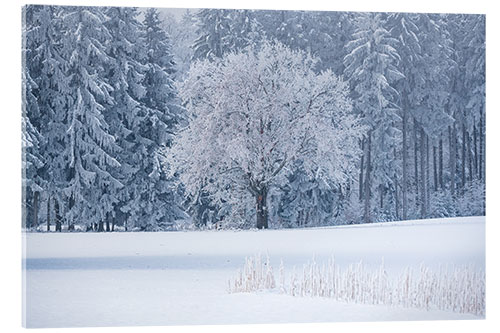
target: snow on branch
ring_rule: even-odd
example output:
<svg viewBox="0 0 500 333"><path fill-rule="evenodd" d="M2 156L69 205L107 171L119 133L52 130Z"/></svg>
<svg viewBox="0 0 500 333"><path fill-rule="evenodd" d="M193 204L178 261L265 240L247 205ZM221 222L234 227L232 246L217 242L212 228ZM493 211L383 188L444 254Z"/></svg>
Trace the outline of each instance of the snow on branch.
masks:
<svg viewBox="0 0 500 333"><path fill-rule="evenodd" d="M329 70L316 74L311 67L315 60L305 52L294 51L279 43L266 42L257 50L249 48L241 52L228 54L216 62L200 61L193 64L185 81L179 85L180 95L190 116L190 122L177 136L167 154L172 174L177 173L187 192L193 195L201 188L210 193L216 202L230 202L236 191L244 191L257 196L271 187L286 173L287 167L298 160L302 161L305 170L311 175L318 174L326 179L342 184L352 177L349 167L357 161L359 153L358 139L364 131L357 118L351 113L352 103L348 96L349 92L348 84Z"/></svg>

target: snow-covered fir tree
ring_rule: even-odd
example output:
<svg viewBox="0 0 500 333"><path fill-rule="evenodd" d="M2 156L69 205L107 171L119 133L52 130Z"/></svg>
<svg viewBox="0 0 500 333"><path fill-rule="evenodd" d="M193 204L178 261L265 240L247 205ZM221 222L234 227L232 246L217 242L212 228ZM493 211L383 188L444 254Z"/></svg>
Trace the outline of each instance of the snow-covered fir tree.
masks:
<svg viewBox="0 0 500 333"><path fill-rule="evenodd" d="M194 50L193 59L208 59L221 58L225 52L229 51L231 46L230 23L229 10L221 9L202 9L196 14L197 26L197 31L198 37L192 46Z"/></svg>
<svg viewBox="0 0 500 333"><path fill-rule="evenodd" d="M29 90L27 97L32 95L33 99L27 100L28 104L26 109L29 122L43 138L37 146L44 163L37 171L36 176L38 180L44 179L44 190L40 193L33 193L34 205L39 206L38 199L45 201L47 214L47 230L50 226L50 213L53 208L59 208L60 201L64 199L64 195L60 190L66 186L67 179L65 168L67 163L66 154L67 147L66 132L68 124L67 119L67 104L70 78L67 74L68 60L64 55L64 41L65 27L63 23L64 11L61 7L53 6L27 6L26 11L26 60L25 65L26 77L32 84L28 82ZM60 230L62 219L59 213L56 221L56 228Z"/></svg>
<svg viewBox="0 0 500 333"><path fill-rule="evenodd" d="M161 26L170 38L172 53L175 64L175 69L174 78L178 80L182 80L189 69L189 67L193 58L194 51L192 47L197 38L196 29L196 15L189 9L186 10L179 21L172 15L165 15L163 20L159 19Z"/></svg>
<svg viewBox="0 0 500 333"><path fill-rule="evenodd" d="M183 120L185 110L181 107L172 78L175 72L175 66L169 37L162 29L157 10L151 8L146 12L143 26L144 46L147 53L145 60L146 69L143 84L146 93L141 100L146 108L146 113L143 122L136 132L143 137L145 153L142 157L140 172L142 173L143 193L137 205L142 206L143 211L140 224L142 228L151 229L164 229L172 225L174 221L185 218L185 214L180 207L181 199L178 191L172 179L168 179L161 167L162 155L162 149L170 145L176 128Z"/></svg>
<svg viewBox="0 0 500 333"><path fill-rule="evenodd" d="M106 108L115 103L111 95L114 89L105 78L105 71L113 62L107 52L107 42L111 40L111 36L106 26L107 17L101 8L91 7L65 7L63 20L66 31L64 38L65 57L68 61L67 75L71 77L67 93L68 99L66 106L68 126L66 132L68 134L66 147L67 159L66 173L68 181L64 191L68 201L66 218L70 221L85 221L87 225L97 224L100 231L104 230L104 223L113 212L116 201L115 192L124 186L112 170L122 167L115 154L121 149L112 133L112 129L106 120Z"/></svg>
<svg viewBox="0 0 500 333"><path fill-rule="evenodd" d="M39 171L43 166L43 157L41 154L42 150L40 149L44 139L36 128L31 124L29 115L37 114L37 106L36 98L33 94L33 89L36 85L28 74L30 73L23 72L22 82L23 96L22 133L22 140L23 158L22 165L23 211L23 223L26 228L36 227L38 224L38 219L40 200L40 194L46 184L43 178L40 177ZM30 110L26 110L29 106Z"/></svg>
<svg viewBox="0 0 500 333"><path fill-rule="evenodd" d="M125 228L139 224L145 219L141 207L138 203L148 190L146 186L148 182L143 175L144 168L142 164L148 154L146 143L139 130L147 119L148 110L140 101L146 93L143 83L146 67L142 64L145 56L143 44L141 37L141 23L137 20L138 12L136 8L112 7L106 9L105 13L108 18L104 25L113 38L107 45L107 54L109 58L109 63L106 67L106 78L112 87L111 96L114 102L107 106L105 114L106 120L110 125L110 129L120 149L116 155L121 167L112 171L114 176L123 184L123 188L107 188L105 194L112 208L106 218L107 226L116 215L121 216Z"/></svg>
<svg viewBox="0 0 500 333"><path fill-rule="evenodd" d="M360 197L365 201L364 222L372 222L372 198L378 198L379 208L384 209L384 199L387 193L391 194L390 201L395 206L396 180L398 176L398 159L394 159L394 153L399 144L399 132L395 125L398 120L398 108L396 103L399 97L399 93L393 86L394 82L403 78L403 74L396 67L401 58L395 49L397 42L384 27L382 14L361 14L356 18L357 27L352 36L352 40L345 45L349 53L344 57L345 74L350 80L355 110L360 113L368 129L362 144L364 151L360 172Z"/></svg>

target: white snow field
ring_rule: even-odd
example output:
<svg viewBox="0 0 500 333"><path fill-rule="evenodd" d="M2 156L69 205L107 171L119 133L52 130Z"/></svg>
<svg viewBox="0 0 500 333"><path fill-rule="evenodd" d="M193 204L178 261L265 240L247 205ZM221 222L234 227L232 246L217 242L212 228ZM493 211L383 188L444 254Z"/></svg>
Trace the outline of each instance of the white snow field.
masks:
<svg viewBox="0 0 500 333"><path fill-rule="evenodd" d="M316 262L325 262L334 255L337 266L344 267L362 261L366 267L378 268L383 260L388 276L396 277L408 267L417 271L421 264L437 270L444 265L453 266L468 265L473 270L484 271L485 259L485 217L456 218L320 228L253 231L202 231L145 233L28 233L24 235L25 245L23 263L24 283L25 327L117 326L152 325L225 324L280 323L351 321L480 319L484 316L433 309L426 310L399 306L370 305L342 302L323 297L299 297L282 294L277 290L242 293L228 293L228 283L245 264L245 258L259 254L268 255L276 274L283 259L287 275L295 265L299 270L314 257Z"/></svg>

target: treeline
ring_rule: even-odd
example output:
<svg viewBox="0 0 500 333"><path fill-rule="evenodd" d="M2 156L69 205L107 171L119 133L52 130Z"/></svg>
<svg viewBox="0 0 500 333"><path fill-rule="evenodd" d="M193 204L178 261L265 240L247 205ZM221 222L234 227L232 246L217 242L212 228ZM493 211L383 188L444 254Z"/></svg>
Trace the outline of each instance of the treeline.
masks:
<svg viewBox="0 0 500 333"><path fill-rule="evenodd" d="M162 156L186 118L173 81L182 81L194 60L216 61L227 54L275 40L294 50L304 50L319 59L314 70L318 72L329 69L349 83L355 112L367 130L359 145L363 152L353 169L352 178L347 187L306 176L299 163L268 198L270 227L292 227L485 214L485 17L481 15L356 13L340 12L223 10L208 9L189 11L179 20L167 15L163 20L156 9L141 11L133 8L30 6L24 8L23 83L23 186L26 228L55 225L56 230L82 225L91 230L112 230L114 225L145 230L161 230L176 227L174 222L190 216L196 226L254 227L254 216L247 216L237 221L229 219L224 201L214 205L209 193L203 190L194 198L184 196L182 184L167 176L162 167L169 162Z"/></svg>
<svg viewBox="0 0 500 333"><path fill-rule="evenodd" d="M305 11L268 11L204 9L194 13L188 11L180 21L166 15L165 28L177 37L173 42L181 75L187 60L207 59L214 61L231 52L237 52L251 45L261 45L264 40L276 40L293 49L307 51L320 60L314 69L318 72L329 69L349 82L355 112L368 128L359 145L363 152L356 170L357 175L348 187L329 184L309 177L298 167L289 174L287 180L269 198L271 224L277 227L369 222L485 214L485 17L481 15L323 12ZM209 193L201 193L195 215L198 225L210 224L225 218L224 203L213 205L203 198ZM226 221L240 227L243 221Z"/></svg>
<svg viewBox="0 0 500 333"><path fill-rule="evenodd" d="M172 77L174 68L169 37L162 29L157 10L151 9L141 13L134 8L90 7L66 7L29 5L24 8L23 41L23 163L24 220L26 229L37 227L43 218L47 230L53 225L60 232L64 224L70 231L78 225L97 231L110 231L118 224L126 229L135 228L151 230L168 228L176 220L186 216L178 204L180 200L171 179L167 179L161 168L161 149L169 143L175 128L182 120L183 111L177 99Z"/></svg>

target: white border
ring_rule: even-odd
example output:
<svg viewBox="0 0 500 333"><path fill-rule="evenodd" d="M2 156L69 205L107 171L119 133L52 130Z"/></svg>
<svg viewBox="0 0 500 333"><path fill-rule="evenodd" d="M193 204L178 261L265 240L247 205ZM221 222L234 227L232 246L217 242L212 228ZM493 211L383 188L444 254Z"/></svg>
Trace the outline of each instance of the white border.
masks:
<svg viewBox="0 0 500 333"><path fill-rule="evenodd" d="M0 10L1 37L0 88L1 95L0 112L2 117L0 123L1 146L0 151L0 186L1 190L0 205L0 251L1 255L0 326L6 332L21 332L21 236L20 232L21 182L20 116L21 86L20 81L21 59L20 55L21 41L21 5L27 3L69 5L103 5L182 8L231 8L311 10L365 11L445 12L454 13L478 13L487 14L487 211L487 319L479 321L443 321L409 322L353 323L218 326L146 327L108 328L78 328L79 332L165 332L225 332L284 331L301 332L305 330L316 332L383 332L459 332L493 332L500 322L498 299L499 295L498 252L499 223L497 206L499 201L496 151L500 142L497 129L500 110L498 102L498 64L500 57L498 50L499 15L493 1L482 0L466 1L443 1L429 0L407 1L385 0L371 1L367 0L333 1L309 0L305 1L245 0L241 1L213 0L173 0L169 1L151 0L79 0L15 1L7 0ZM43 332L65 332L76 329L42 329Z"/></svg>

